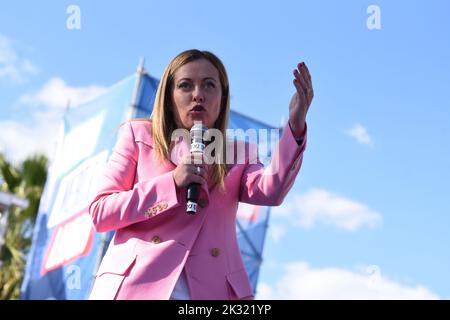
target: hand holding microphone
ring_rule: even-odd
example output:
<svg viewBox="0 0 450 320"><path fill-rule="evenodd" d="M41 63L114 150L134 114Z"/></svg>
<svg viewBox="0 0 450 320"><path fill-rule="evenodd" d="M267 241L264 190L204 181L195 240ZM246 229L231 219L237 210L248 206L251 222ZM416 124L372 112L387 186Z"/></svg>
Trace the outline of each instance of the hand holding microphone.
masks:
<svg viewBox="0 0 450 320"><path fill-rule="evenodd" d="M178 164L177 168L173 170L173 175L176 186L179 189L188 187L189 184L194 183L202 184L206 184L206 170L203 164L195 165L195 161L199 162L201 158L197 154L193 154L186 157Z"/></svg>

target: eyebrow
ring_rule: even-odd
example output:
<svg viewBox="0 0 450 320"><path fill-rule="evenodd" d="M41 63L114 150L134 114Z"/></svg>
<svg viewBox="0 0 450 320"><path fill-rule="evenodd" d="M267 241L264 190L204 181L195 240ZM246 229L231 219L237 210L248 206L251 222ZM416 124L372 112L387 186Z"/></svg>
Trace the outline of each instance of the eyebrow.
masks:
<svg viewBox="0 0 450 320"><path fill-rule="evenodd" d="M205 77L207 78L203 78L202 81L209 80L211 80L215 81L217 80L211 77ZM185 78L187 77L183 78L182 78L177 81L180 82L182 80L188 80L192 81L192 79L190 78Z"/></svg>

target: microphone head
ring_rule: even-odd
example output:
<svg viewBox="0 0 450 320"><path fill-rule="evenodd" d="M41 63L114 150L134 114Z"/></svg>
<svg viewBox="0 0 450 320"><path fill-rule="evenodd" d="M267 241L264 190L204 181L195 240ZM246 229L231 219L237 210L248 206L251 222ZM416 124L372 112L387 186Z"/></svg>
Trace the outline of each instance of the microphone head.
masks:
<svg viewBox="0 0 450 320"><path fill-rule="evenodd" d="M190 131L190 133L191 141L200 142L202 142L204 134L208 129L207 127L200 122L195 122Z"/></svg>
<svg viewBox="0 0 450 320"><path fill-rule="evenodd" d="M191 143L191 153L195 152L199 152L203 153L205 148L205 144L203 140L203 137L208 128L205 126L200 122L195 122L190 131Z"/></svg>

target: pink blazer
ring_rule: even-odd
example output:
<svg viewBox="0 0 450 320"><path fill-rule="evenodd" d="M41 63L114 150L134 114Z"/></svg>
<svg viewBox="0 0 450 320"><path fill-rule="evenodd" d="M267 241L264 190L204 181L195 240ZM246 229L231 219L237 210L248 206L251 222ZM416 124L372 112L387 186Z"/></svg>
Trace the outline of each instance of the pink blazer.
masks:
<svg viewBox="0 0 450 320"><path fill-rule="evenodd" d="M122 126L118 141L103 173L98 191L89 208L94 227L97 232L117 231L113 238L97 272L90 299L168 299L184 267L191 299L253 299L252 288L241 257L236 235L236 215L238 202L267 206L279 206L293 184L301 166L307 135L299 146L295 140L288 125L285 129L272 159L279 158L279 168L274 175L263 174L265 169L261 163L250 164L247 151L245 164L235 164L225 178L226 193L222 193L215 187L202 192L209 204L199 210L195 216L186 214L185 190L177 190L172 175L176 165L168 160L162 163L153 159L153 146L150 121L130 121Z"/></svg>

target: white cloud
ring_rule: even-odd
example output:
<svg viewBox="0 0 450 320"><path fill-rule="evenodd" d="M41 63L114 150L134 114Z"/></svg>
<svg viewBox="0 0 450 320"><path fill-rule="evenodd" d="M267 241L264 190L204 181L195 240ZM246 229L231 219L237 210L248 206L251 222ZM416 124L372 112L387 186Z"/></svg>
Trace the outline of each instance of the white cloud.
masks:
<svg viewBox="0 0 450 320"><path fill-rule="evenodd" d="M21 63L21 68L25 73L32 74L37 74L39 71L37 67L29 60L28 59L24 59Z"/></svg>
<svg viewBox="0 0 450 320"><path fill-rule="evenodd" d="M3 78L19 83L26 81L29 76L37 74L39 70L30 60L22 58L19 55L13 47L11 40L4 36L0 34L0 79Z"/></svg>
<svg viewBox="0 0 450 320"><path fill-rule="evenodd" d="M358 142L362 144L366 144L371 146L373 145L373 141L371 137L368 133L365 127L364 127L358 123L355 126L347 130L346 133L357 140Z"/></svg>
<svg viewBox="0 0 450 320"><path fill-rule="evenodd" d="M20 98L19 102L26 105L23 107L35 107L30 109L31 121L22 123L11 121L0 121L1 134L0 137L0 152L3 152L12 162L19 162L23 160L31 154L38 152L45 153L51 161L54 155L57 140L59 136L59 131L62 120L64 109L69 98L75 104L80 104L94 98L107 90L106 88L98 86L76 87L67 86L63 80L59 78L54 78L49 81L38 91L31 95L26 95Z"/></svg>
<svg viewBox="0 0 450 320"><path fill-rule="evenodd" d="M43 118L32 126L27 125L12 121L0 121L1 134L0 137L0 152L4 153L10 161L16 163L20 162L33 153L43 153L51 158L53 156L59 124L61 119L57 121L50 116L48 116L48 121L44 121Z"/></svg>
<svg viewBox="0 0 450 320"><path fill-rule="evenodd" d="M287 229L283 225L277 224L271 224L269 227L268 231L268 235L273 241L278 242L280 241L283 236L287 233Z"/></svg>
<svg viewBox="0 0 450 320"><path fill-rule="evenodd" d="M95 85L84 87L72 87L67 85L62 78L54 77L42 86L43 87L33 94L25 95L19 98L19 102L23 104L34 105L44 105L49 107L63 109L67 106L68 101L70 100L70 106L77 106L94 98L105 92L107 88Z"/></svg>
<svg viewBox="0 0 450 320"><path fill-rule="evenodd" d="M303 194L293 196L290 200L286 201L279 207L273 208L273 215L290 219L295 224L305 229L309 229L320 223L333 225L340 229L348 231L354 231L366 225L370 227L376 227L382 220L382 216L377 212L370 209L366 205L333 193L323 189L312 189Z"/></svg>
<svg viewBox="0 0 450 320"><path fill-rule="evenodd" d="M283 269L283 274L279 280L272 286L266 283L259 283L256 298L261 299L306 300L312 299L327 300L345 300L349 299L364 300L393 299L406 300L410 299L414 300L423 299L439 299L439 296L425 287L420 285L412 286L407 286L386 277L379 273L374 274L372 266L367 267L367 272L362 272L354 271L333 267L313 269L307 263L299 261L287 264Z"/></svg>

